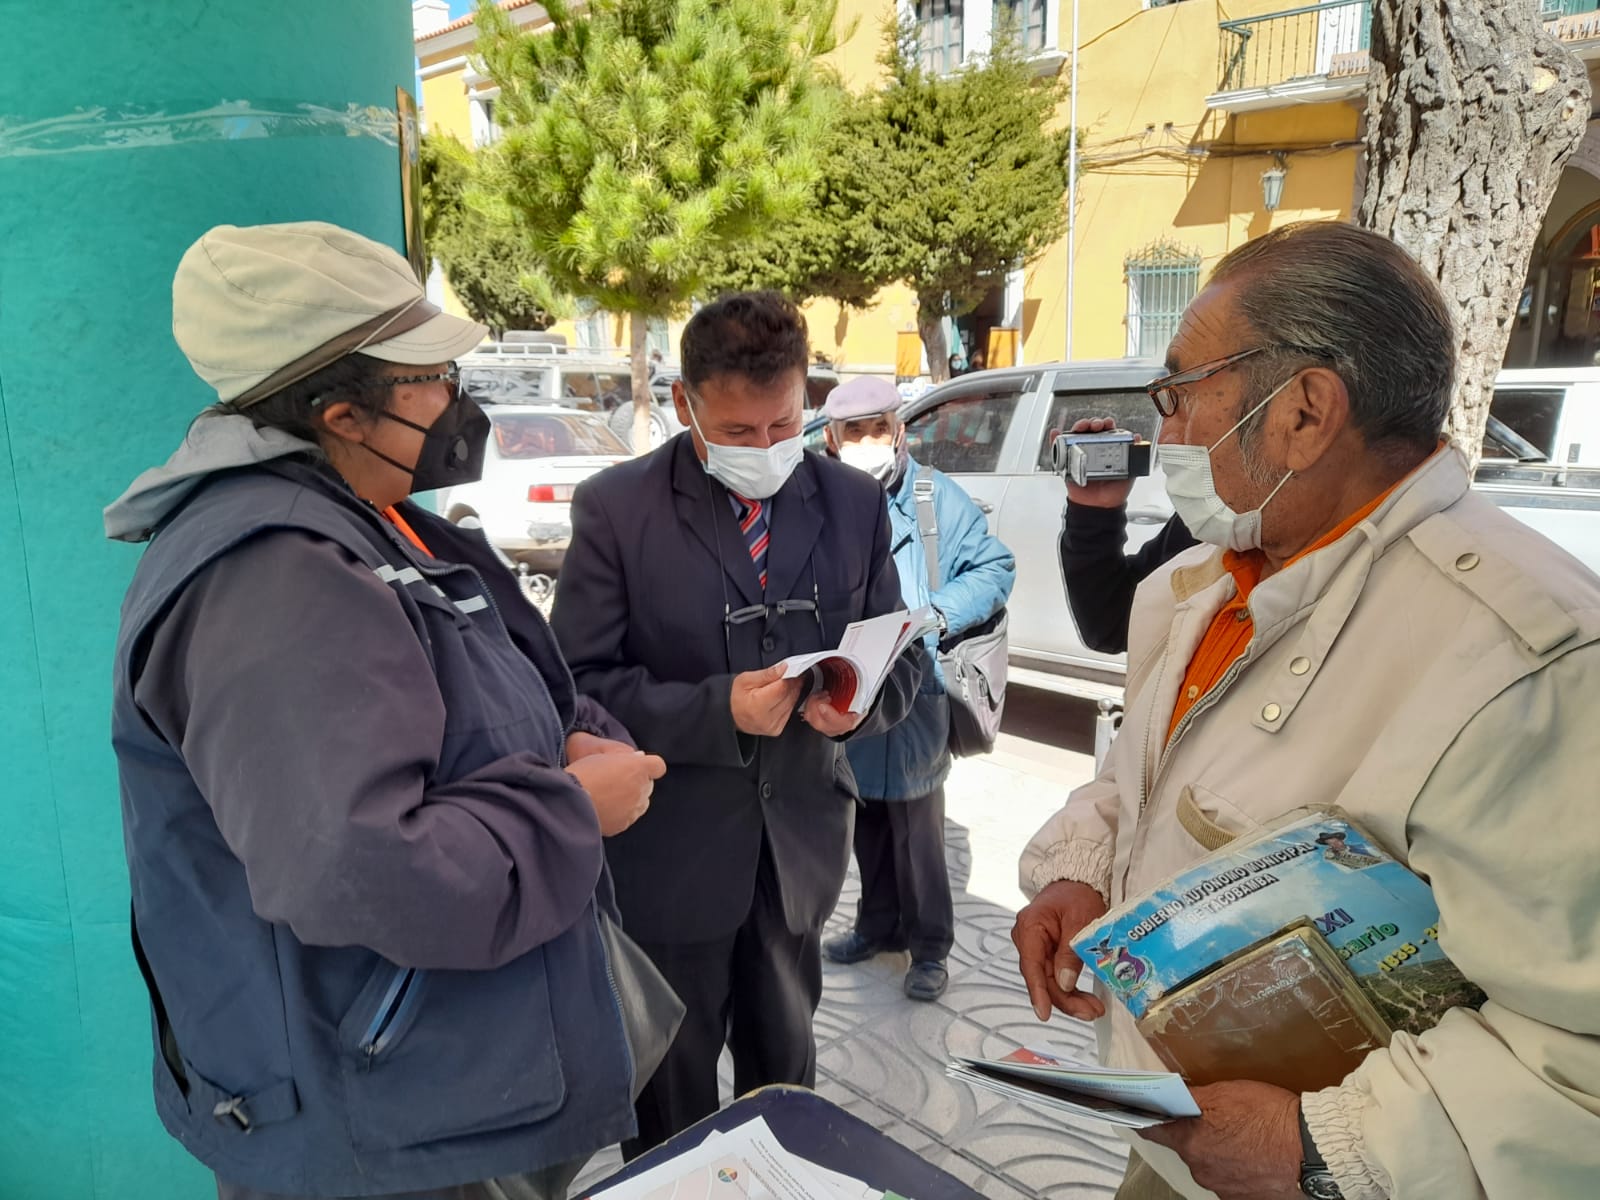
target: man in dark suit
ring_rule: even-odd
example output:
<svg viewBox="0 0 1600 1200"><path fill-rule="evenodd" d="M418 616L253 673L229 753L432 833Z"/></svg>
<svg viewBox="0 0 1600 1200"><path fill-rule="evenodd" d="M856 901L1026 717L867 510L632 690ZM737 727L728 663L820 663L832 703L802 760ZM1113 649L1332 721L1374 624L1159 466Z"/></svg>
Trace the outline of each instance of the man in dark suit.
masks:
<svg viewBox="0 0 1600 1200"><path fill-rule="evenodd" d="M849 622L903 609L882 490L870 475L803 450L801 438L808 349L804 320L792 304L771 292L727 295L694 315L684 332L674 400L687 431L641 459L606 470L578 488L572 507L573 535L551 621L580 688L621 719L642 749L663 755L669 766L646 816L606 846L625 929L643 946L689 1010L671 1051L638 1100L639 1136L624 1152L639 1154L718 1109L717 1062L725 1042L733 1051L736 1093L775 1083L814 1084L816 1055L811 1022L821 993L820 928L837 899L846 873L857 792L842 742L853 734L881 734L906 716L916 693L925 656L918 648L899 660L864 719L834 707L826 693L803 694L803 681L782 679L784 657L834 647Z"/></svg>

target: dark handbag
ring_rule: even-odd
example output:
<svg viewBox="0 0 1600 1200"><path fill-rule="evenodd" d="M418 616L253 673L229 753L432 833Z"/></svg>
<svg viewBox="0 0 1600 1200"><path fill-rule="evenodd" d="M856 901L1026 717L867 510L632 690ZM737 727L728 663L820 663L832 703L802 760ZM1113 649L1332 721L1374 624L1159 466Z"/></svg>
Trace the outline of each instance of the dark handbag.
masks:
<svg viewBox="0 0 1600 1200"><path fill-rule="evenodd" d="M1008 664L1008 616L1004 605L983 622L939 644L937 657L944 679L950 714L948 745L953 756L962 757L984 754L993 749L1003 716ZM941 587L938 560L939 534L933 500L935 483L930 477L913 480L918 530L925 556L930 593Z"/></svg>
<svg viewBox="0 0 1600 1200"><path fill-rule="evenodd" d="M684 1018L686 1007L645 952L601 910L599 917L601 938L608 960L634 1065L632 1095L635 1100L665 1057Z"/></svg>

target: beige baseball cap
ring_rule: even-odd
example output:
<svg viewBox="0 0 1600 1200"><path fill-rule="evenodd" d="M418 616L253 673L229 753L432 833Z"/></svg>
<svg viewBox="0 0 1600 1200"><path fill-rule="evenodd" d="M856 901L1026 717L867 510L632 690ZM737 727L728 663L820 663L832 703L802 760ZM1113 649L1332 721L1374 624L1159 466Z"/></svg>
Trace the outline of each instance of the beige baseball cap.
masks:
<svg viewBox="0 0 1600 1200"><path fill-rule="evenodd" d="M173 330L175 339L197 374L217 391L219 399L245 405L259 401L354 352L398 364L421 365L448 362L472 350L489 334L486 326L445 313L428 301L407 260L385 245L323 221L241 227L222 224L208 231L184 253L173 282Z"/></svg>

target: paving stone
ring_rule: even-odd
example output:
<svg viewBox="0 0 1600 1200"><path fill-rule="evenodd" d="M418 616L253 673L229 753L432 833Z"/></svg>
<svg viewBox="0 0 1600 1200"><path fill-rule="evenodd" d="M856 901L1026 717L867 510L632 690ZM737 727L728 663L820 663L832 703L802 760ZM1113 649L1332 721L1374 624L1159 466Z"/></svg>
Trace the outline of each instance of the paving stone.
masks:
<svg viewBox="0 0 1600 1200"><path fill-rule="evenodd" d="M578 1176L569 1194L578 1197L586 1195L588 1190L620 1169L623 1164L619 1147L611 1147L598 1153Z"/></svg>
<svg viewBox="0 0 1600 1200"><path fill-rule="evenodd" d="M944 1070L952 1054L998 1057L1019 1046L1048 1041L1092 1062L1094 1049L1091 1027L1057 1015L1045 1026L1033 1017L1009 935L1021 897L1015 886L1015 861L1027 839L1064 796L1073 779L1032 777L1013 760L967 759L958 763L947 788L947 860L955 890L956 942L950 957L951 985L939 1002L910 1002L900 990L910 957L891 953L848 967L824 962L824 992L816 1020L818 1093L972 1187L988 1200L1108 1200L1125 1167L1126 1145L1108 1127L1044 1114L948 1079ZM853 865L838 904L826 923L824 937L851 929L861 889ZM574 1195L618 1169L621 1159L614 1148L597 1157L581 1176ZM731 1061L725 1053L718 1072L725 1100L731 1099Z"/></svg>
<svg viewBox="0 0 1600 1200"><path fill-rule="evenodd" d="M911 1011L893 1014L827 1049L824 1064L828 1070L873 1098L876 1103L921 1128L943 1145L1005 1102L999 1098L949 1078L944 1070L952 1055L978 1055L987 1033L940 1004L919 1004Z"/></svg>
<svg viewBox="0 0 1600 1200"><path fill-rule="evenodd" d="M1017 973L1017 956L1010 934L1016 914L990 902L959 894L955 897L956 935L950 961L951 976L958 976L968 969L981 966Z"/></svg>
<svg viewBox="0 0 1600 1200"><path fill-rule="evenodd" d="M1063 1187L1091 1188L1080 1194L1109 1195L1121 1180L1126 1161L1126 1144L1105 1126L1094 1123L1070 1124L1066 1121L1010 1104L977 1126L967 1131L955 1148L962 1157L997 1174L1030 1196L1057 1195Z"/></svg>
<svg viewBox="0 0 1600 1200"><path fill-rule="evenodd" d="M954 1149L946 1148L936 1153L923 1155L932 1164L963 1182L989 1200L1036 1200L1034 1193L1019 1188L1015 1183L986 1165L975 1162Z"/></svg>
<svg viewBox="0 0 1600 1200"><path fill-rule="evenodd" d="M850 1035L857 1029L911 1002L903 994L903 979L909 964L909 956L903 953L879 955L865 962L846 966L824 961L824 994L814 1024L819 1047Z"/></svg>

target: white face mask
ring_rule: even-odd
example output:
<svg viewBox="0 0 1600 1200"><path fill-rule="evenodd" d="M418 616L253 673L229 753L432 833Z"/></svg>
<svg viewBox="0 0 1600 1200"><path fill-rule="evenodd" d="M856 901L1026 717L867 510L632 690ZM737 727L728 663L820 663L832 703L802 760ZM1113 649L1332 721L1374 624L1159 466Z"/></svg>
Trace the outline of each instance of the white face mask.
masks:
<svg viewBox="0 0 1600 1200"><path fill-rule="evenodd" d="M705 446L707 454L703 469L737 495L750 500L768 499L783 487L804 457L804 443L800 435L777 442L766 448L723 445L709 441L700 428L695 413L696 398L690 395L687 404L691 423Z"/></svg>
<svg viewBox="0 0 1600 1200"><path fill-rule="evenodd" d="M870 474L881 482L887 481L894 474L897 463L897 448L895 444L857 442L840 446L839 457L842 462Z"/></svg>
<svg viewBox="0 0 1600 1200"><path fill-rule="evenodd" d="M1217 493L1212 472L1211 453L1288 386L1296 376L1291 376L1246 414L1209 448L1180 444L1157 444L1157 458L1165 477L1166 488L1176 513L1194 537L1203 542L1237 552L1260 549L1262 511L1294 473L1288 471L1258 507L1244 514L1236 513Z"/></svg>

